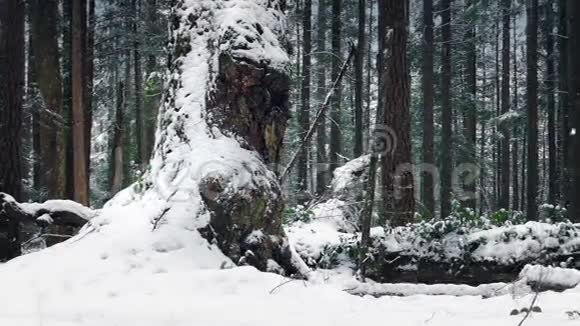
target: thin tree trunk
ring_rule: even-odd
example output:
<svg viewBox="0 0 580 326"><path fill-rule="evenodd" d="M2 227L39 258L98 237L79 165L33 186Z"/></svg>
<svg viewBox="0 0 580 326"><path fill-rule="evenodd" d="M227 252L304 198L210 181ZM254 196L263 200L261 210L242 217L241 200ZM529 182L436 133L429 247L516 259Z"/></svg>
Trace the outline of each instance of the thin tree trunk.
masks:
<svg viewBox="0 0 580 326"><path fill-rule="evenodd" d="M310 94L311 72L312 37L311 38L312 18L312 0L304 0L303 17L302 22L303 34L302 45L303 43L302 62L302 74L301 97L301 105L299 115L300 136L303 137L308 131L310 123ZM309 198L308 192L309 180L309 174L308 159L310 155L310 142L308 141L301 149L299 153L297 165L298 179L298 189L299 191L298 198L300 202L306 202Z"/></svg>
<svg viewBox="0 0 580 326"><path fill-rule="evenodd" d="M140 5L140 1L136 0L132 0L131 4L132 18L133 46L134 68L135 105L135 147L136 151L135 156L135 164L143 170L147 160L143 157L146 151L143 146L144 144L142 136L143 136L143 125L142 96L143 94L142 89L143 85L142 81L141 52L141 44L139 30L139 24L140 16L139 11Z"/></svg>
<svg viewBox="0 0 580 326"><path fill-rule="evenodd" d="M527 3L527 28L526 32L527 52L527 106L528 114L527 118L528 140L527 173L527 207L526 212L529 220L537 220L537 199L538 177L538 101L537 96L538 92L537 65L537 59L538 39L537 35L538 29L538 0L529 0Z"/></svg>
<svg viewBox="0 0 580 326"><path fill-rule="evenodd" d="M94 59L95 27L96 23L95 10L95 0L88 0L88 13L86 43L86 59L85 70L86 86L85 94L86 108L85 135L85 153L87 168L87 173L90 174L91 150L91 145L93 117L93 108L92 101L93 97L94 71ZM89 174L86 178L90 178Z"/></svg>
<svg viewBox="0 0 580 326"><path fill-rule="evenodd" d="M319 0L317 29L317 41L318 63L317 95L319 103L323 103L327 92L326 81L326 59L328 55L326 51L327 14L327 0ZM327 126L326 117L322 115L317 130L317 159L316 174L316 193L320 196L325 192L327 184L328 168L328 158L326 146L327 142Z"/></svg>
<svg viewBox="0 0 580 326"><path fill-rule="evenodd" d="M126 105L126 100L125 95L126 95L124 83L122 81L118 83L117 92L117 99L115 115L115 121L113 127L112 148L111 163L111 195L115 194L121 190L123 186L124 174L124 123L124 112Z"/></svg>
<svg viewBox="0 0 580 326"><path fill-rule="evenodd" d="M502 7L503 24L502 29L502 71L501 94L501 114L507 114L510 110L510 72L511 68L510 53L510 47L511 9L511 0L502 0ZM501 141L501 189L500 194L499 207L505 209L509 209L510 201L510 127L504 122L499 126L503 137Z"/></svg>
<svg viewBox="0 0 580 326"><path fill-rule="evenodd" d="M86 128L87 112L85 94L86 96L86 80L85 76L86 54L86 36L87 30L86 21L86 0L73 0L72 9L73 15L72 38L72 81L73 115L73 130L74 166L73 170L74 186L74 200L86 206L89 206L89 176L87 159L86 154L87 138Z"/></svg>
<svg viewBox="0 0 580 326"><path fill-rule="evenodd" d="M475 165L476 159L476 142L477 90L477 71L476 62L477 64L476 50L475 27L476 21L471 21L466 36L467 55L466 66L466 71L467 87L469 94L468 106L464 115L464 124L463 129L466 142L466 152L464 163ZM476 181L466 180L470 182L464 185L464 204L469 207L475 210L476 206ZM469 0L466 4L468 12L473 12L476 4L476 0Z"/></svg>
<svg viewBox="0 0 580 326"><path fill-rule="evenodd" d="M516 211L523 209L520 206L519 173L519 143L518 139L519 133L519 128L515 125L513 129L512 150L512 182L513 186L512 205L512 210ZM514 87L513 94L513 111L519 112L518 80L517 49L517 38L516 19L513 19L513 59L513 83Z"/></svg>
<svg viewBox="0 0 580 326"><path fill-rule="evenodd" d="M561 205L566 208L570 200L570 190L569 157L570 142L569 113L569 101L568 58L568 37L567 14L567 8L566 0L559 0L559 24L558 29L559 67L559 101L560 147L561 177Z"/></svg>
<svg viewBox="0 0 580 326"><path fill-rule="evenodd" d="M557 203L559 179L558 181L557 162L556 131L555 115L556 115L555 91L556 83L554 55L553 7L550 1L545 4L545 19L544 26L546 54L546 81L547 103L548 125L548 174L549 181L548 188L548 203L554 205Z"/></svg>
<svg viewBox="0 0 580 326"><path fill-rule="evenodd" d="M453 119L452 96L451 88L452 86L452 47L451 4L451 0L442 0L441 4L442 12L442 24L441 29L443 46L442 44L441 60L442 64L441 95L442 117L441 155L440 159L441 165L441 218L446 218L451 212L452 173L453 165L452 139L453 129Z"/></svg>
<svg viewBox="0 0 580 326"><path fill-rule="evenodd" d="M423 10L424 38L422 46L423 56L422 75L423 117L423 137L422 141L423 157L423 162L428 165L435 166L434 145L434 54L433 11L433 0L423 0ZM435 216L435 193L434 188L435 180L435 176L427 170L422 173L422 198L427 215L431 217Z"/></svg>
<svg viewBox="0 0 580 326"><path fill-rule="evenodd" d="M341 120L342 118L341 108L342 104L342 88L340 84L334 94L333 101L331 106L330 151L329 155L330 169L331 174L339 165L341 160L342 148ZM332 0L332 73L332 79L335 80L338 76L342 59L342 53L341 46L342 38L341 33L342 25L341 21L342 7L342 0Z"/></svg>
<svg viewBox="0 0 580 326"><path fill-rule="evenodd" d="M363 135L365 130L364 127L363 100L364 78L364 63L366 43L366 33L367 35L366 26L366 0L359 0L358 9L358 38L355 69L355 118L355 133L354 156L357 157L362 156L364 148L363 143L364 139Z"/></svg>

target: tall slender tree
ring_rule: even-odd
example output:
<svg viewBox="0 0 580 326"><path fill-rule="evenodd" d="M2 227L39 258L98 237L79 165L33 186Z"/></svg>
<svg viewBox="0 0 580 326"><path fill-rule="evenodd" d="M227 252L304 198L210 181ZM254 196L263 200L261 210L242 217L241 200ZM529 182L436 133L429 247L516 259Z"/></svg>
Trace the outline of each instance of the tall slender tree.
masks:
<svg viewBox="0 0 580 326"><path fill-rule="evenodd" d="M327 76L325 63L327 56L326 50L327 16L327 0L318 0L317 37L317 56L318 60L317 79L317 97L319 103L324 103L327 91L326 82ZM319 196L325 192L327 184L328 164L328 158L326 145L327 143L327 124L326 117L322 115L317 128L317 135L316 142L317 154L316 159L317 163L316 168L316 192Z"/></svg>
<svg viewBox="0 0 580 326"><path fill-rule="evenodd" d="M362 156L364 148L363 144L364 138L364 123L363 121L364 117L363 106L364 72L364 62L366 45L366 11L367 9L366 0L359 0L358 7L358 35L356 56L355 73L355 133L354 156L357 157Z"/></svg>
<svg viewBox="0 0 580 326"><path fill-rule="evenodd" d="M342 88L340 84L334 93L331 109L330 134L330 151L329 156L330 172L333 172L339 165L342 153L342 136L341 132L342 106ZM331 29L332 37L332 73L331 71L332 80L336 80L340 71L342 59L342 22L341 18L342 14L342 0L332 0L332 25Z"/></svg>
<svg viewBox="0 0 580 326"><path fill-rule="evenodd" d="M441 154L440 158L441 170L440 176L441 180L441 217L444 218L450 214L451 210L452 175L453 161L452 143L453 125L452 91L451 93L452 83L452 35L451 12L451 0L441 0L441 7L442 27L441 25L442 40L441 65L442 63L441 84L442 129L441 134Z"/></svg>
<svg viewBox="0 0 580 326"><path fill-rule="evenodd" d="M303 34L302 45L303 43L302 62L302 74L301 97L301 105L299 115L300 134L303 138L310 126L310 100L311 78L312 36L311 38L312 20L312 0L305 0L303 7L303 18L302 20ZM299 198L300 201L306 201L308 197L309 173L308 161L310 156L310 146L309 141L301 148L297 163L299 190L300 191Z"/></svg>
<svg viewBox="0 0 580 326"><path fill-rule="evenodd" d="M527 157L527 207L526 212L529 220L537 220L537 199L538 177L538 101L537 97L538 91L538 71L537 62L538 38L537 34L538 30L538 0L528 0L526 5L527 9L526 47L527 67L527 92L526 96L527 108L527 140L528 144Z"/></svg>
<svg viewBox="0 0 580 326"><path fill-rule="evenodd" d="M86 104L86 89L87 85L86 70L86 45L87 23L87 4L86 0L73 0L72 5L72 90L73 142L73 148L74 164L73 168L74 188L74 200L84 205L89 205L89 175L87 159L86 155L87 151L86 147L88 143L86 139L87 135L86 128L87 111Z"/></svg>
<svg viewBox="0 0 580 326"><path fill-rule="evenodd" d="M423 132L422 147L423 163L430 165L435 165L434 148L434 53L433 10L433 0L423 0L423 14L424 34L422 48L423 57L422 72L423 120L422 124ZM431 173L422 172L422 186L421 190L423 203L427 212L430 216L434 216L435 212L435 195L434 186L435 182L434 177Z"/></svg>
<svg viewBox="0 0 580 326"><path fill-rule="evenodd" d="M463 130L466 143L466 153L464 162L468 164L474 164L476 161L476 142L477 112L477 66L476 31L477 14L476 16L476 0L468 0L466 4L468 16L473 17L468 23L466 35L466 69L465 67L468 97L468 106L465 111L463 119ZM475 180L469 180L465 187L466 197L464 201L465 205L473 209L476 209L476 184Z"/></svg>
<svg viewBox="0 0 580 326"><path fill-rule="evenodd" d="M511 11L511 0L502 0L502 64L501 99L501 114L506 115L510 110L510 77L511 63L510 59ZM506 121L500 124L500 130L502 134L501 145L501 171L499 207L505 209L509 209L510 199L510 131L510 127Z"/></svg>
<svg viewBox="0 0 580 326"><path fill-rule="evenodd" d="M548 203L555 204L558 196L558 185L557 158L556 135L556 112L555 92L556 84L555 65L554 42L554 20L553 5L550 0L544 4L545 23L543 24L545 37L545 45L546 55L545 59L546 69L545 84L547 99L548 131L548 186Z"/></svg>
<svg viewBox="0 0 580 326"><path fill-rule="evenodd" d="M560 133L559 150L561 166L561 203L563 207L566 207L570 199L570 192L569 157L570 142L569 113L569 97L568 93L569 89L568 70L568 37L567 14L567 0L559 0L558 5L559 14L558 33L558 41L559 63L558 68L559 100L559 123Z"/></svg>

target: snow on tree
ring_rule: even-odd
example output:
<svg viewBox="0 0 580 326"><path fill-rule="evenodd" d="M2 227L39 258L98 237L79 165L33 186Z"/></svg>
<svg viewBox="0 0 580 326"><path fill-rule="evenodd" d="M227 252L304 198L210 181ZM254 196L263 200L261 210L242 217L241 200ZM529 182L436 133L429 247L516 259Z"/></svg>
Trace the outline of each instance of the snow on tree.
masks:
<svg viewBox="0 0 580 326"><path fill-rule="evenodd" d="M236 263L253 265L261 270L296 271L292 253L282 227L284 200L275 173L267 167L278 162L288 116L289 82L286 67L289 59L283 45L286 23L283 11L285 6L285 1L259 0L214 1L182 0L176 3L173 10L171 42L172 56L167 90L160 114L151 169L145 179L118 195L109 205L135 200L165 200L164 208L150 220L156 229L168 224L199 230L206 239L215 244Z"/></svg>

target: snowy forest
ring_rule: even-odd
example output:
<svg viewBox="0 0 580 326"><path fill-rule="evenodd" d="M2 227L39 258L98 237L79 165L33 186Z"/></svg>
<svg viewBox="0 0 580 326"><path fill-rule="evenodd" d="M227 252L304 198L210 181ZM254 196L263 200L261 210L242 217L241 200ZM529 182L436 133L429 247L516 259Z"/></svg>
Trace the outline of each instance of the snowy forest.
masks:
<svg viewBox="0 0 580 326"><path fill-rule="evenodd" d="M394 323L398 325L580 325L580 139L576 132L580 125L580 0L0 0L0 325L209 325L352 325L356 323Z"/></svg>

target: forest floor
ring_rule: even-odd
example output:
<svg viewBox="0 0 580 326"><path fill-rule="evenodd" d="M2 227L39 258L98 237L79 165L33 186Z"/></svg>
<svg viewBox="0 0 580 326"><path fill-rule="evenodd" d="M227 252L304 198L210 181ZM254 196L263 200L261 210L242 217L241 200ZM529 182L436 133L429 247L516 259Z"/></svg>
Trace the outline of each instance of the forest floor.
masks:
<svg viewBox="0 0 580 326"><path fill-rule="evenodd" d="M347 275L334 276L332 272L316 272L309 281L290 281L278 275L259 272L250 267L237 267L217 249L206 242L198 233L176 225L166 225L152 233L149 218L151 208L135 204L124 207L107 208L73 239L45 250L27 255L0 266L0 325L21 326L70 326L74 325L107 326L120 325L159 326L292 325L374 325L378 324L407 325L473 325L516 326L524 315L510 316L511 310L529 307L534 297L533 292L517 296L505 295L484 299L480 296L439 296L417 295L405 297L378 297L349 295L345 290L352 286L352 278ZM580 319L571 319L566 312L580 309L580 287L563 293L546 292L539 295L536 303L544 312L532 314L523 325L580 325Z"/></svg>

